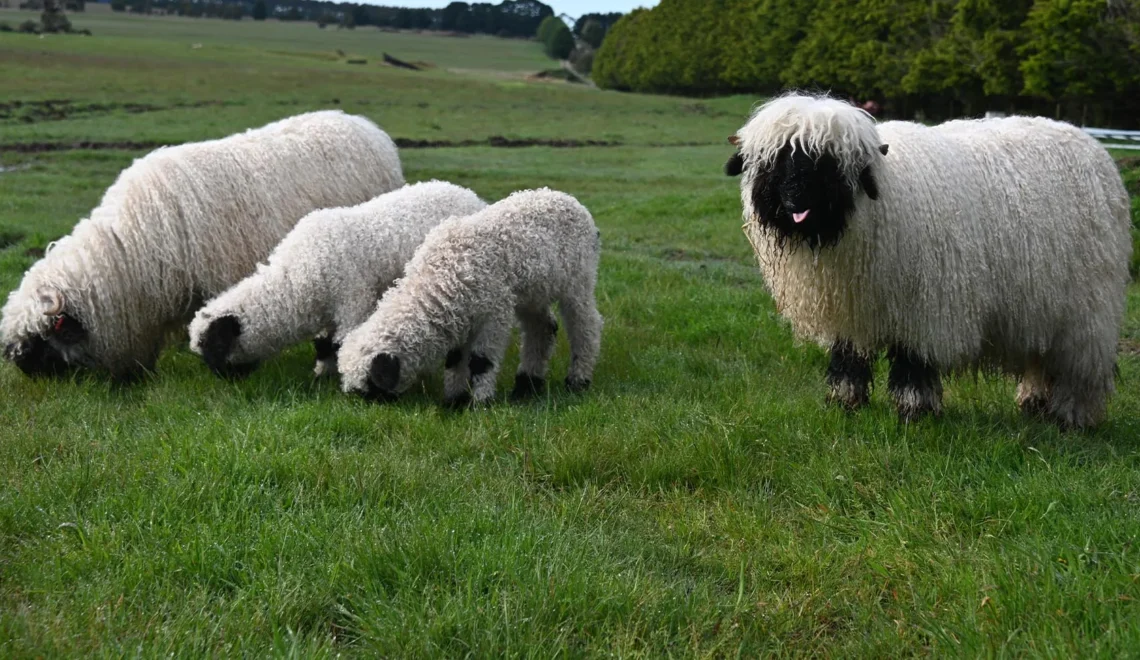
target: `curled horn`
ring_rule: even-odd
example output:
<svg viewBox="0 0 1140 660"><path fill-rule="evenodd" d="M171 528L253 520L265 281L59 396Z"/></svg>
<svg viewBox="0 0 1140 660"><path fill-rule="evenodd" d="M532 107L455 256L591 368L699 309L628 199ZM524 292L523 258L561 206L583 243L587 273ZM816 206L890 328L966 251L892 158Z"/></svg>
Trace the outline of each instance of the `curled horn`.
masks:
<svg viewBox="0 0 1140 660"><path fill-rule="evenodd" d="M732 145L736 146L740 144L740 139L737 135L733 135L728 138L728 142Z"/></svg>
<svg viewBox="0 0 1140 660"><path fill-rule="evenodd" d="M65 301L63 294L58 289L45 289L40 291L39 296L39 300L45 307L43 313L47 316L57 316L63 312Z"/></svg>

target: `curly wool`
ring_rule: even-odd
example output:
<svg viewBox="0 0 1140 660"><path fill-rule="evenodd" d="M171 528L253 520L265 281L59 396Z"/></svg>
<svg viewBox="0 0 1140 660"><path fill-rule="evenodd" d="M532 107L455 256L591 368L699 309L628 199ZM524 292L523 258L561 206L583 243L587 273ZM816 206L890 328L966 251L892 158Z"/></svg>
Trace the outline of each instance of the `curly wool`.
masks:
<svg viewBox="0 0 1140 660"><path fill-rule="evenodd" d="M1070 425L1085 426L1098 422L1113 390L1115 355L1124 306L1130 253L1128 197L1112 157L1096 141L1074 126L1041 118L1022 117L953 121L933 128L896 120L876 125L864 112L838 101L791 97L777 100L772 113L763 107L740 132L745 162L762 163L793 134L812 151L840 146L837 156L850 173L870 163L880 192L877 202L860 194L839 244L817 251L788 247L759 223L750 192L754 170L741 182L746 230L777 306L799 334L827 346L844 339L868 355L897 343L945 371L992 365L1022 376L1034 387L1052 387L1052 414ZM792 127L798 106L809 119L800 130ZM876 151L879 144L889 144L888 157ZM779 118L777 127L767 125L770 113Z"/></svg>
<svg viewBox="0 0 1140 660"><path fill-rule="evenodd" d="M108 189L98 207L27 272L19 288L10 294L0 322L0 342L7 344L35 336L49 337L52 318L45 315L44 291L61 294L65 312L81 320L89 334L83 346L68 348L68 360L121 375L152 367L167 332L175 322L184 321L200 299L217 294L249 274L301 217L318 208L356 204L404 184L397 148L387 134L366 119L332 110L299 115L222 139L161 148L132 163Z"/></svg>
<svg viewBox="0 0 1140 660"><path fill-rule="evenodd" d="M766 103L755 111L744 129L737 134L741 151L745 158L747 170L753 173L771 168L782 148L787 145L803 150L812 157L817 157L826 151L834 156L840 163L848 185L854 188L861 170L878 156L879 138L870 114L845 102L825 96L807 97L791 93L776 98Z"/></svg>
<svg viewBox="0 0 1140 660"><path fill-rule="evenodd" d="M469 383L476 403L493 397L496 377L517 315L523 331L523 348L519 374L544 379L557 326L549 307L557 301L570 341L572 356L568 382L584 387L591 379L600 348L602 319L596 308L594 296L600 247L599 235L589 212L570 195L544 189L518 192L474 215L449 220L430 232L407 266L407 275L387 291L368 320L345 338L338 357L345 392L367 392L373 360L381 353L398 356L401 366L396 392L405 390L417 375L442 360L449 350L463 355L458 364L449 365L444 394L451 400L463 395Z"/></svg>
<svg viewBox="0 0 1140 660"><path fill-rule="evenodd" d="M450 183L433 181L409 185L357 206L316 211L303 218L272 252L267 264L259 265L257 271L204 306L190 324L190 348L201 356L203 336L213 320L233 315L241 324L241 334L236 339L226 360L238 364L259 361L322 331L337 345L348 332L367 319L381 294L403 273L404 267L429 230L451 216L467 216L488 206L474 192ZM335 365L318 363L320 373L335 369Z"/></svg>

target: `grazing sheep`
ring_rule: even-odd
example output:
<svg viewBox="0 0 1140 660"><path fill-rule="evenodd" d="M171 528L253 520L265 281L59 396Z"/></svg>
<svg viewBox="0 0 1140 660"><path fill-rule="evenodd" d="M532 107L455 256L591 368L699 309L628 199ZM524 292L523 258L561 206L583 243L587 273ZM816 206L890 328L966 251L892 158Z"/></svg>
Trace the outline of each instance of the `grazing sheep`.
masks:
<svg viewBox="0 0 1140 660"><path fill-rule="evenodd" d="M198 304L247 276L302 217L315 209L356 204L404 184L397 150L391 138L367 119L334 111L306 113L222 139L157 149L123 171L88 218L80 221L70 235L59 240L26 274L19 288L10 294L0 322L0 340L6 357L30 375L59 373L73 366L106 371L121 378L152 368L169 329L187 320Z"/></svg>
<svg viewBox="0 0 1140 660"><path fill-rule="evenodd" d="M487 206L472 191L449 183L435 181L410 185L357 206L316 211L303 218L273 251L266 265L201 308L190 325L190 347L217 373L228 376L249 373L259 361L318 333L316 375L336 373L335 353L345 334L370 317L381 294L402 274L405 265L430 229L449 217L471 215Z"/></svg>
<svg viewBox="0 0 1140 660"><path fill-rule="evenodd" d="M588 211L570 195L545 189L518 192L474 215L449 220L430 232L407 266L406 275L382 297L373 316L346 337L338 354L343 390L386 401L406 390L417 375L445 359L445 401L452 406L486 402L494 396L497 375L511 336L514 318L518 319L522 333L521 360L512 397L518 401L543 391L558 324L549 307L557 301L569 338L572 359L565 385L574 392L589 387L600 348L602 319L595 306L594 295L600 247L599 234Z"/></svg>
<svg viewBox="0 0 1140 660"><path fill-rule="evenodd" d="M831 347L830 398L852 408L868 401L874 355L885 348L892 364L887 386L904 421L941 409L941 373L994 367L1021 377L1017 398L1024 411L1044 413L1062 426L1089 427L1101 421L1114 386L1115 355L1124 306L1130 253L1128 197L1112 157L1093 139L1069 124L1029 117L953 121L933 128L899 120L876 124L866 112L831 98L788 95L764 104L731 140L739 149L724 168L729 175L740 174L746 231L780 313L790 320L797 333Z"/></svg>

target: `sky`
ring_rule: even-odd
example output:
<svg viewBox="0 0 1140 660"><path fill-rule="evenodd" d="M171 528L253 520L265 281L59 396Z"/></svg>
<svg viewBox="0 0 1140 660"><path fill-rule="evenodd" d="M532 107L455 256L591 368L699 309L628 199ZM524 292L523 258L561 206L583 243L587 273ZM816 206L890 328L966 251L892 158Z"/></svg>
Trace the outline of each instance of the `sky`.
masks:
<svg viewBox="0 0 1140 660"><path fill-rule="evenodd" d="M543 0L544 3L552 7L557 14L565 14L576 17L586 13L627 12L638 7L650 7L657 4L657 0ZM451 0L364 0L372 4L378 4L394 6L442 8L450 4ZM464 0L470 2L489 2L493 4L498 4L498 0Z"/></svg>

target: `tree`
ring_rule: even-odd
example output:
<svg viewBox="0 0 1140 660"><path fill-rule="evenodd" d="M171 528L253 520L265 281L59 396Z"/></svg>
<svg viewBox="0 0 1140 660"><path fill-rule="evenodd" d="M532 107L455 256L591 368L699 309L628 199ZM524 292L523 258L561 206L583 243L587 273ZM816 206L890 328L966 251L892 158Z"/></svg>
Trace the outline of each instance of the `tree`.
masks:
<svg viewBox="0 0 1140 660"><path fill-rule="evenodd" d="M549 42L552 35L562 21L554 16L547 16L540 24L537 30L536 35L537 39L545 45Z"/></svg>
<svg viewBox="0 0 1140 660"><path fill-rule="evenodd" d="M560 25L552 33L547 48L547 54L554 59L563 60L568 58L575 46L575 41L569 27L559 20Z"/></svg>
<svg viewBox="0 0 1140 660"><path fill-rule="evenodd" d="M69 20L64 13L58 0L44 0L41 21L43 32L51 33L62 32L66 33L71 31L71 25Z"/></svg>
<svg viewBox="0 0 1140 660"><path fill-rule="evenodd" d="M267 6L265 0L256 0L252 10L252 18L256 21L262 21L266 20L268 11L267 10Z"/></svg>
<svg viewBox="0 0 1140 660"><path fill-rule="evenodd" d="M590 46L595 49L601 46L606 33L606 28L601 22L595 19L589 19L584 24L578 34L581 39Z"/></svg>

